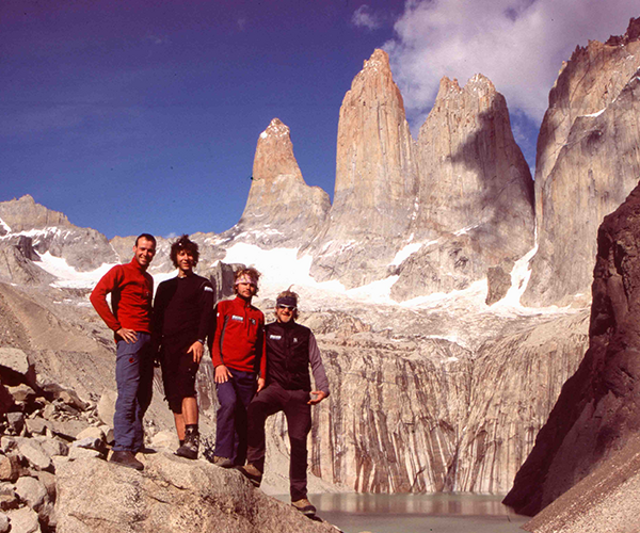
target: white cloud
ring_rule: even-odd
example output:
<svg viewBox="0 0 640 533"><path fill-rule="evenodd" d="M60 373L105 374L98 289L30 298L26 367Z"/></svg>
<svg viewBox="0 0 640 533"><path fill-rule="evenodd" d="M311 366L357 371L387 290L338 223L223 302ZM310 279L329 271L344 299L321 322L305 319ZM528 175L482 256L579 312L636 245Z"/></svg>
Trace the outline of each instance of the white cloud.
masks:
<svg viewBox="0 0 640 533"><path fill-rule="evenodd" d="M637 0L478 0L407 0L404 13L395 24L396 37L383 46L390 54L395 79L400 87L410 120L415 123L432 106L441 77L459 78L461 86L478 71L487 76L507 99L510 110L518 108L536 121L540 121L547 106L549 92L557 76L563 60L568 60L577 45L585 46L589 39L605 41L609 35L624 34L631 16L639 16Z"/></svg>
<svg viewBox="0 0 640 533"><path fill-rule="evenodd" d="M382 25L382 19L379 15L371 11L370 7L366 4L363 4L355 11L352 17L352 23L357 27L363 27L372 30L379 29Z"/></svg>

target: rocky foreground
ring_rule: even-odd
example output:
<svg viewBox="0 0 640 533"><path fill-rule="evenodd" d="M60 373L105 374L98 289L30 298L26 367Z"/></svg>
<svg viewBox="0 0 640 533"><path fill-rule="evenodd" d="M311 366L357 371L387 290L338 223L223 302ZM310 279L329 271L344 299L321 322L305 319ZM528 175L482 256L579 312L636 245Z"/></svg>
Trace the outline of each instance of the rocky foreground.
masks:
<svg viewBox="0 0 640 533"><path fill-rule="evenodd" d="M174 456L171 451L178 443L171 432L159 432L151 442L158 452L138 456L145 464L144 473L124 468L105 461L113 440L112 407L107 397L98 404L83 402L74 391L49 383L41 387L26 354L19 349L0 348L0 412L6 414L0 430L0 533L53 533L97 533L201 531L213 530L227 533L272 531L281 533L335 531L334 527L321 521L311 521L296 510L256 489L235 470L226 470L213 466L205 460L192 461Z"/></svg>

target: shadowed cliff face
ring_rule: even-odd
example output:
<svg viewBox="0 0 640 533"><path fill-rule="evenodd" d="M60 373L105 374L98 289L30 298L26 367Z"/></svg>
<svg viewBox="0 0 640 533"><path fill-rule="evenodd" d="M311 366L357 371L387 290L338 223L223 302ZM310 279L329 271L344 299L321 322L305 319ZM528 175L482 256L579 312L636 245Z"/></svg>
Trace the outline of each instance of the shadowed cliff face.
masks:
<svg viewBox="0 0 640 533"><path fill-rule="evenodd" d="M538 435L535 447L515 479L514 486L504 502L519 512L532 515L538 512L600 465L611 453L623 447L633 434L640 431L640 305L640 188L636 187L622 206L606 218L599 230L597 244L598 249L592 289L593 301L591 312L589 348L575 375L566 383L548 421Z"/></svg>
<svg viewBox="0 0 640 533"><path fill-rule="evenodd" d="M635 186L640 176L640 30L640 18L631 21L625 37L611 37L605 44L592 40L586 48L578 47L569 62L565 64L549 97L549 107L542 124L538 140L535 188L539 249L532 262L532 276L522 302L532 306L570 303L577 293L583 302L588 301L588 288L591 281L591 265L596 252L595 246L597 229L604 216L616 209Z"/></svg>
<svg viewBox="0 0 640 533"><path fill-rule="evenodd" d="M398 280L392 288L392 297L399 301L430 293L464 289L472 282L485 277L489 268L500 267L509 273L515 261L527 253L534 245L533 185L527 164L512 135L508 109L504 98L486 77L477 74L461 89L456 81L443 78L435 104L421 129L417 145L420 178L416 212L411 228L411 241L422 246L397 268Z"/></svg>

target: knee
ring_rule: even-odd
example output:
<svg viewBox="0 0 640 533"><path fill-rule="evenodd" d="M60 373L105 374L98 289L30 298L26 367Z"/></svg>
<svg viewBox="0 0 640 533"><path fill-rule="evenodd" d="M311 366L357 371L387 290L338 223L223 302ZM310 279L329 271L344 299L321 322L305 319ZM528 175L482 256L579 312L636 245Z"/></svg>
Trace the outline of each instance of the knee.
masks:
<svg viewBox="0 0 640 533"><path fill-rule="evenodd" d="M218 398L219 402L219 412L224 413L234 413L236 409L237 404L236 399L232 397L223 396Z"/></svg>

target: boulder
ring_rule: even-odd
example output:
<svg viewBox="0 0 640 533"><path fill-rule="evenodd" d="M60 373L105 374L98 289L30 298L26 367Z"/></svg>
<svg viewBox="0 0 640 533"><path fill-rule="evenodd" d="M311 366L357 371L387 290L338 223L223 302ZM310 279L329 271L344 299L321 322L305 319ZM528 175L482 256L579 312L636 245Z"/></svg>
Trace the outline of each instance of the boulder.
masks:
<svg viewBox="0 0 640 533"><path fill-rule="evenodd" d="M98 417L102 422L104 424L113 427L113 419L115 411L115 405L117 397L117 392L113 390L110 390L103 393L98 401L97 408Z"/></svg>
<svg viewBox="0 0 640 533"><path fill-rule="evenodd" d="M16 481L15 488L16 493L25 504L26 502L29 507L37 512L45 503L48 499L48 494L44 485L38 480L32 477L27 476L23 476Z"/></svg>
<svg viewBox="0 0 640 533"><path fill-rule="evenodd" d="M18 437L15 439L19 453L26 458L31 466L38 470L48 470L52 468L51 458L46 452L37 440L28 438Z"/></svg>
<svg viewBox="0 0 640 533"><path fill-rule="evenodd" d="M0 513L0 533L7 533L9 532L11 528L10 521L9 517L5 514L4 513Z"/></svg>
<svg viewBox="0 0 640 533"><path fill-rule="evenodd" d="M307 532L335 531L334 527L322 522L311 521L288 505L265 495L255 488L236 471L221 469L201 460L191 461L162 452L145 456L145 471L139 472L95 459L80 459L57 464L58 498L56 506L58 530L64 533L145 533L173 533L177 531L215 531L221 533L256 533L265 531L298 533Z"/></svg>
<svg viewBox="0 0 640 533"><path fill-rule="evenodd" d="M14 455L0 455L0 481L4 481L15 482L18 478L22 470L18 457Z"/></svg>
<svg viewBox="0 0 640 533"><path fill-rule="evenodd" d="M11 527L11 533L41 533L41 529L38 514L29 507L23 507L16 510L11 510L6 513L9 518Z"/></svg>
<svg viewBox="0 0 640 533"><path fill-rule="evenodd" d="M28 357L26 353L20 349L4 346L0 347L0 366L24 376L28 373L30 365Z"/></svg>
<svg viewBox="0 0 640 533"><path fill-rule="evenodd" d="M7 388L10 394L11 394L15 402L19 402L26 403L31 401L36 398L36 393L32 388L25 384L20 384L16 386Z"/></svg>

